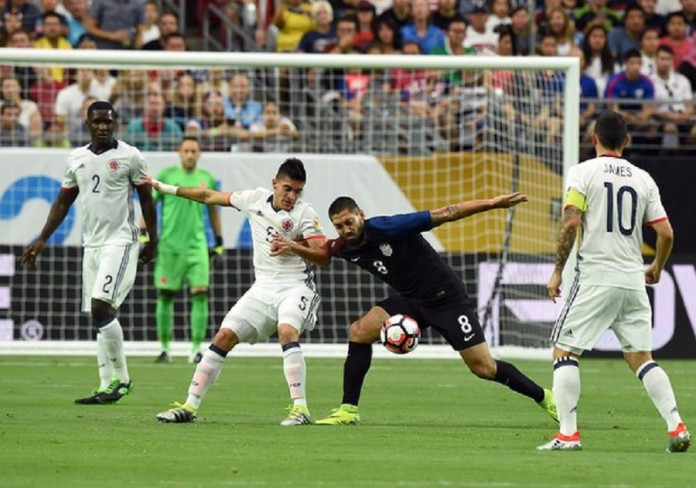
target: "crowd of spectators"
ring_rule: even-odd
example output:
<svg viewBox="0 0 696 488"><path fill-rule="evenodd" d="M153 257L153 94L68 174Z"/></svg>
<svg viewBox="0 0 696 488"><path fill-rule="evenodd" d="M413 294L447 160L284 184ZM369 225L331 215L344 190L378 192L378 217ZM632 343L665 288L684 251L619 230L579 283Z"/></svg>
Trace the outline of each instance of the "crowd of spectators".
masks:
<svg viewBox="0 0 696 488"><path fill-rule="evenodd" d="M86 108L95 100L109 100L117 109L123 137L144 150L172 150L183 134L199 136L206 151L284 151L298 146L306 150L314 147L347 151L346 140L357 150L410 152L412 148L448 151L479 148L487 136L517 134L546 147L556 147L562 126L562 95L565 79L560 72L462 71L328 69L324 70L131 70L113 71L81 68L0 66L0 140L3 146L77 146L88 140L83 121ZM543 0L532 6L524 0L208 0L228 13L230 21L252 27L257 51L379 55L383 54L465 56L577 56L581 63L580 133L587 135L601 107L611 107L624 113L637 140L667 150L677 150L696 141L693 94L696 83L696 0ZM165 51L189 50L189 39L179 31L179 18L173 11L161 11L157 1L129 0L0 0L0 47L47 49L139 49ZM341 140L326 141L327 134Z"/></svg>

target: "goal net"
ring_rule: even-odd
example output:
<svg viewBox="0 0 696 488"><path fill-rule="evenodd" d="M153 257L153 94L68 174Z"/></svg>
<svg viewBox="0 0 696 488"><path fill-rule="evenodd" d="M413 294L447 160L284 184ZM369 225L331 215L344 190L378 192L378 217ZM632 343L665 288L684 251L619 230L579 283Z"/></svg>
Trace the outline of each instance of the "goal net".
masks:
<svg viewBox="0 0 696 488"><path fill-rule="evenodd" d="M183 135L198 136L204 152L198 165L212 172L223 191L269 186L279 164L290 155L302 158L309 173L304 198L315 206L330 237L336 237L325 212L336 196L352 195L370 216L409 212L519 191L529 195L529 202L508 211L489 212L437 228L425 236L464 280L493 349L527 351L545 350L557 307L546 298L545 283L550 273L560 215L563 174L577 159L578 66L576 58L511 58L483 56L290 55L234 53L174 53L24 50L0 49L4 119L16 119L2 131L2 177L0 193L0 344L40 340L61 343L92 340L95 335L88 316L80 312L81 286L80 209L73 209L40 258L36 271L18 268L15 257L38 235L59 187L69 149L90 142L83 122L87 106L95 100L110 100L119 115L117 137L143 149L153 174L180 162L176 150ZM390 293L386 286L347 262L338 261L316 273L323 301L318 326L303 339L306 344L345 345L349 324ZM233 209L221 211L226 253L211 266L209 339L226 312L253 282L252 255L248 223ZM139 269L136 285L119 311L127 341L150 343L156 339L153 265ZM176 298L174 340L189 340L188 292L184 288ZM426 330L422 344L446 347L441 337Z"/></svg>

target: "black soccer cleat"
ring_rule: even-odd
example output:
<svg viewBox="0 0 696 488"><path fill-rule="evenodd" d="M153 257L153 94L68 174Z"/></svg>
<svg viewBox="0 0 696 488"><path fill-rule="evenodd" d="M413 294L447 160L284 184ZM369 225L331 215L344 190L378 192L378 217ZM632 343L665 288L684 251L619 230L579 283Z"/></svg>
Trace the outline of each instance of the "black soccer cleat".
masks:
<svg viewBox="0 0 696 488"><path fill-rule="evenodd" d="M114 378L107 387L93 391L89 397L81 398L75 400L75 404L88 405L97 405L112 404L117 402L124 396L129 394L133 389L133 383L131 379L127 384L121 383L118 378Z"/></svg>
<svg viewBox="0 0 696 488"><path fill-rule="evenodd" d="M98 389L94 390L90 396L83 398L76 399L74 402L75 404L88 405L93 405L100 404L99 400L100 396L104 391Z"/></svg>
<svg viewBox="0 0 696 488"><path fill-rule="evenodd" d="M162 351L157 357L155 360L155 363L171 363L171 359L167 352L168 351Z"/></svg>
<svg viewBox="0 0 696 488"><path fill-rule="evenodd" d="M104 392L100 393L98 399L100 404L112 404L118 402L123 397L131 393L134 387L133 381L131 380L127 383L121 383L117 377L110 384Z"/></svg>

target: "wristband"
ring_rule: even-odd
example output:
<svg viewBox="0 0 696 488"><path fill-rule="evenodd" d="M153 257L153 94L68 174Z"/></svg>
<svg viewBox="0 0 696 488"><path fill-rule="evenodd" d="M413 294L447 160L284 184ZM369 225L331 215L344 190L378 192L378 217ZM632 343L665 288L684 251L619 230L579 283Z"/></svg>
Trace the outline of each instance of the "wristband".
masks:
<svg viewBox="0 0 696 488"><path fill-rule="evenodd" d="M171 185L159 182L159 190L157 190L161 193L166 194L176 195L178 188L177 186L173 185Z"/></svg>
<svg viewBox="0 0 696 488"><path fill-rule="evenodd" d="M222 236L215 236L215 247L222 247L223 245L223 240Z"/></svg>

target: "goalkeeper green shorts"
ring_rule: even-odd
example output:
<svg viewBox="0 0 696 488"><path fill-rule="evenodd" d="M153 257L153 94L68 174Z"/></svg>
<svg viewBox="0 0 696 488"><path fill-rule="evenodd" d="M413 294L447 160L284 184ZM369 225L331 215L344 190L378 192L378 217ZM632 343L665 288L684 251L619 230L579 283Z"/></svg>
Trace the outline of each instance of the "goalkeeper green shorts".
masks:
<svg viewBox="0 0 696 488"><path fill-rule="evenodd" d="M185 254L158 253L155 265L154 284L157 289L176 291L182 289L185 279L190 288L197 287L208 287L210 282L210 268L208 251L205 247Z"/></svg>

